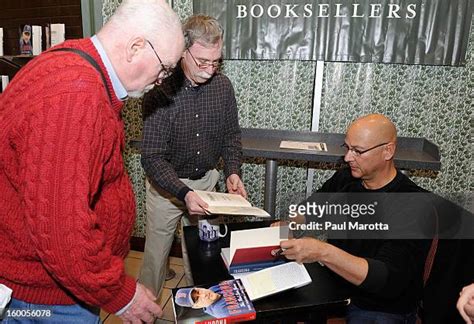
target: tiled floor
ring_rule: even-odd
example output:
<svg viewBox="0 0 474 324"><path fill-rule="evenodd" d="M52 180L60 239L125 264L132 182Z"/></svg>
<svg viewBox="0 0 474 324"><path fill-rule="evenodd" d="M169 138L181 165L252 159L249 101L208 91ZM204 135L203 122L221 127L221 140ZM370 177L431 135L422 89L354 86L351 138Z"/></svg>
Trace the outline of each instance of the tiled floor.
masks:
<svg viewBox="0 0 474 324"><path fill-rule="evenodd" d="M171 298L170 300L171 292L171 288L186 286L187 284L184 274L184 270L182 260L181 258L170 257L170 266L176 273L175 278L165 282L165 287L158 301L164 312L163 317L157 320L155 323L161 323L165 324L174 323L174 317ZM136 278L137 278L142 264L143 252L131 251L125 260L125 266L127 273ZM118 317L113 314L108 314L102 310L100 316L102 321L106 324L118 324L123 322Z"/></svg>

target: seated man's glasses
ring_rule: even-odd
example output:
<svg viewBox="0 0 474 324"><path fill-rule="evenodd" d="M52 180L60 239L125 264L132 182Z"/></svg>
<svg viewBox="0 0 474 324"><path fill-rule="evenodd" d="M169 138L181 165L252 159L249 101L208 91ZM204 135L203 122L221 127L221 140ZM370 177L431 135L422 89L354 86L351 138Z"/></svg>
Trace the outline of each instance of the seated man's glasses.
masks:
<svg viewBox="0 0 474 324"><path fill-rule="evenodd" d="M199 63L194 57L189 49L187 49L188 52L192 58L198 68L203 70L209 68L207 67L212 67L212 68L217 70L221 67L222 63L222 59L217 60L219 61L209 62Z"/></svg>
<svg viewBox="0 0 474 324"><path fill-rule="evenodd" d="M355 156L359 156L365 153L375 149L382 146L389 144L389 142L385 142L377 145L365 150L361 150L349 147L346 143L342 144L341 147L343 147L346 151L346 155L348 151L351 151Z"/></svg>
<svg viewBox="0 0 474 324"><path fill-rule="evenodd" d="M173 72L173 69L174 68L165 66L157 53L154 48L150 41L147 40L147 42L150 46L157 58L158 59L161 66L161 69L157 77L157 83L159 83L164 79L170 76Z"/></svg>

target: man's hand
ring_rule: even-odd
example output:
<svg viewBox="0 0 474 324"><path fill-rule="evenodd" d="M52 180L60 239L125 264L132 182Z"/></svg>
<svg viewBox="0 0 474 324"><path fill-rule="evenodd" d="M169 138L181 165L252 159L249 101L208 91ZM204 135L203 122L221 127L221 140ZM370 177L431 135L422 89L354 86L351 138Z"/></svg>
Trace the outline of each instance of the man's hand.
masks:
<svg viewBox="0 0 474 324"><path fill-rule="evenodd" d="M465 287L464 287L460 293L460 296L457 302L457 308L462 317L466 323L470 324L474 323L474 283L470 285Z"/></svg>
<svg viewBox="0 0 474 324"><path fill-rule="evenodd" d="M316 262L321 260L326 252L328 244L319 240L312 238L307 237L299 239L292 239L280 242L280 247L285 251L281 253L288 259L293 260L299 263L311 263Z"/></svg>
<svg viewBox="0 0 474 324"><path fill-rule="evenodd" d="M232 194L238 194L245 198L247 198L247 193L245 189L244 185L240 178L237 174L231 174L226 180L226 184L228 192Z"/></svg>
<svg viewBox="0 0 474 324"><path fill-rule="evenodd" d="M156 298L151 291L141 284L137 283L135 296L133 301L129 308L121 315L119 316L124 323L141 324L142 322L149 323L153 323L156 318L162 316L163 312L160 306L155 303Z"/></svg>
<svg viewBox="0 0 474 324"><path fill-rule="evenodd" d="M202 200L195 192L191 191L190 191L185 195L185 200L186 206L190 215L205 215L206 213L206 209L209 207L207 203Z"/></svg>

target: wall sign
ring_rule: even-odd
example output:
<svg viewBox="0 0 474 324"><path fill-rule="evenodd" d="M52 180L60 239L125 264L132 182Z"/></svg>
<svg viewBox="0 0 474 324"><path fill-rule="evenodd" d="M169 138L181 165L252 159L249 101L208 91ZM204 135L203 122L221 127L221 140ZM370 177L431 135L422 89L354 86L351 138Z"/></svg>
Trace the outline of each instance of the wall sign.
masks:
<svg viewBox="0 0 474 324"><path fill-rule="evenodd" d="M230 59L269 59L314 60L353 62L371 62L444 65L464 65L474 4L473 0L288 0L284 1L270 0L194 0L194 13L204 13L218 18L225 30L225 58Z"/></svg>

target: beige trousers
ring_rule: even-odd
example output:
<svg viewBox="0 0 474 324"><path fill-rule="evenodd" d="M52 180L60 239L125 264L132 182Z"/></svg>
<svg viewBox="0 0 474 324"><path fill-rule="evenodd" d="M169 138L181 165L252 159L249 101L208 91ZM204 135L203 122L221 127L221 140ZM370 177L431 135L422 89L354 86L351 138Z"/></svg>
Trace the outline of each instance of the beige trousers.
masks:
<svg viewBox="0 0 474 324"><path fill-rule="evenodd" d="M154 292L158 297L161 292L165 280L167 269L167 261L174 237L178 221L182 218L181 226L189 225L197 223L197 217L187 217L186 208L185 204L178 199L162 189L155 187L146 179L146 208L147 212L146 229L146 238L144 252L144 260L139 277L139 281ZM180 179L184 183L192 189L210 191L214 190L216 184L219 178L219 172L214 169L207 172L204 177L198 180ZM185 244L184 237L181 237L181 242L183 253L183 264L188 285L193 285L193 281Z"/></svg>

